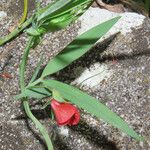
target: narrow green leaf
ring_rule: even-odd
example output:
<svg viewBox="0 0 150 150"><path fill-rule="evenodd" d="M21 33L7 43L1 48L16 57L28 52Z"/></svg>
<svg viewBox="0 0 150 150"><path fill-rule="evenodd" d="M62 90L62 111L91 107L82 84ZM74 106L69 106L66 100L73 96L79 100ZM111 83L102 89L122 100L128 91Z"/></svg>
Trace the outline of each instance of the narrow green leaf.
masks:
<svg viewBox="0 0 150 150"><path fill-rule="evenodd" d="M44 20L39 22L39 24L38 29L43 28L48 32L49 31L53 32L66 27L68 25L75 20L85 12L90 5L93 0L74 0L76 1L72 1L68 4L64 6L63 6L59 9L53 13L47 16Z"/></svg>
<svg viewBox="0 0 150 150"><path fill-rule="evenodd" d="M76 15L81 13L83 14L82 10L87 9L93 1L94 0L74 0L76 1L71 1L69 4L62 7L60 7L62 8L58 10L54 12L54 13L47 17L47 19L59 18L57 17L62 16L66 14L71 14L75 16Z"/></svg>
<svg viewBox="0 0 150 150"><path fill-rule="evenodd" d="M44 28L46 32L50 31L52 32L56 31L65 27L75 20L85 12L90 5L93 0L77 0L68 2L64 1L64 2L68 3L66 4L62 3L62 4L58 1L54 3L46 9L43 12L40 16L45 14L48 13L42 20L37 20L38 25L36 30L39 29ZM55 8L56 4L57 6L59 2L60 5L58 9L58 7ZM38 18L38 15L37 16Z"/></svg>
<svg viewBox="0 0 150 150"><path fill-rule="evenodd" d="M37 10L36 15L37 17L44 13L50 6L52 6L53 4L56 3L56 1L52 2L48 4L45 7L42 8L40 8L41 6L40 7L38 6L39 8L36 7L37 8L36 10ZM39 4L38 4L39 5ZM37 6L37 5L36 5Z"/></svg>
<svg viewBox="0 0 150 150"><path fill-rule="evenodd" d="M43 88L33 88L31 89L25 89L21 94L14 96L15 101L16 100L20 100L24 97L32 98L39 99L40 99L51 96L51 94L47 89Z"/></svg>
<svg viewBox="0 0 150 150"><path fill-rule="evenodd" d="M41 65L43 61L43 56L41 56L39 63L38 63L36 68L30 81L29 84L33 82L37 77L40 70Z"/></svg>
<svg viewBox="0 0 150 150"><path fill-rule="evenodd" d="M64 50L51 60L49 62L45 68L42 74L42 77L44 77L48 75L52 74L64 68L83 55L93 46L93 44L97 42L103 35L107 33L112 26L121 18L119 17L117 17L98 25L91 29L79 36L64 49Z"/></svg>
<svg viewBox="0 0 150 150"><path fill-rule="evenodd" d="M71 0L60 0L54 3L55 4L48 6L50 7L46 9L42 14L38 16L37 21L39 21L46 17L50 15L56 11L63 7L71 2Z"/></svg>
<svg viewBox="0 0 150 150"><path fill-rule="evenodd" d="M107 107L101 103L96 99L90 96L76 88L72 86L62 83L58 81L52 80L44 80L43 83L45 86L49 86L50 88L54 88L59 91L62 96L66 99L77 105L78 107L83 109L94 115L99 118L100 118L114 126L121 130L125 133L138 140L143 140L143 138L137 134L134 130L130 128L126 122L121 119L118 115L113 112Z"/></svg>
<svg viewBox="0 0 150 150"><path fill-rule="evenodd" d="M74 16L78 14L80 14L80 11L83 15L82 10L87 9L94 0L76 0L69 3L71 4L67 5L66 5L59 10L54 13L50 18L55 18L61 16L65 14L73 14Z"/></svg>

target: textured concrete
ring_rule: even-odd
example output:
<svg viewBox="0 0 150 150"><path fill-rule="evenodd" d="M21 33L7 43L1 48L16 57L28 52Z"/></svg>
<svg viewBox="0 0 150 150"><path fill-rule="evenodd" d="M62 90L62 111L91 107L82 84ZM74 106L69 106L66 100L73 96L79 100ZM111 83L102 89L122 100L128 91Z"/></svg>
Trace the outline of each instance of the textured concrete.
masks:
<svg viewBox="0 0 150 150"><path fill-rule="evenodd" d="M150 82L150 31L149 20L140 15L133 14L134 17L140 19L139 24L134 26L130 21L133 21L126 17L131 25L130 27L130 32L123 32L116 37L110 40L104 40L102 44L99 44L87 54L73 64L54 76L59 80L67 82L79 87L100 100L118 114L129 123L129 125L148 140L150 134L149 130L150 126L149 118ZM16 150L20 149L25 150L41 150L45 148L42 138L31 122L27 120L20 102L13 102L13 96L19 92L18 81L19 64L27 39L25 33L16 38L16 39L0 48L0 60L1 72L7 72L12 75L13 79L1 79L0 82L0 129L1 131L0 140L1 150L7 150L9 149ZM48 111L43 110L39 110L41 103L31 102L33 112L47 128L50 134L53 133L52 139L56 149L59 150L102 150L146 150L150 149L150 144L136 141L100 120L88 114L82 110L82 116L79 125L75 127L57 127L55 123L51 121ZM80 32L83 26L82 17L81 24L79 23L72 25L66 30L60 31L53 34L47 34L40 45L34 50L31 50L28 65L27 78L29 79L38 61L40 54L44 54L44 60L43 65L45 65L49 59L55 55ZM8 27L12 24L17 15L19 19L20 13L9 15L10 10L6 9L11 7L14 2L10 0L6 2L5 0L3 2L3 8L0 1L0 9L8 14L0 23L0 36L4 35L8 33ZM86 16L84 19L85 23L89 19L93 22L99 21L97 20L93 21ZM124 27L125 19L121 27L123 31L126 31ZM99 9L95 13L95 8L92 13L98 15ZM104 14L99 13L99 19L103 17ZM105 10L100 10L100 12L106 12ZM107 12L110 18L111 13ZM110 35L114 33L110 31ZM107 35L104 39L105 39L109 36Z"/></svg>

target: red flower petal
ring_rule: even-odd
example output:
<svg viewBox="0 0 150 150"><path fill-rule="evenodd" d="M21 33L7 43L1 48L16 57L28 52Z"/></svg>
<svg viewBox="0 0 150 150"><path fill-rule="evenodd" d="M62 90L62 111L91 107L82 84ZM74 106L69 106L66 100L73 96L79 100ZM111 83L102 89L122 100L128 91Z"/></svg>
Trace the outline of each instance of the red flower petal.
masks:
<svg viewBox="0 0 150 150"><path fill-rule="evenodd" d="M77 125L80 119L80 115L78 110L77 109L74 115L73 115L68 124L69 125Z"/></svg>
<svg viewBox="0 0 150 150"><path fill-rule="evenodd" d="M73 105L69 103L61 103L53 99L51 102L51 106L53 110L55 115L56 121L58 124L59 125L77 125L80 119L80 115L78 110L77 107L76 107Z"/></svg>

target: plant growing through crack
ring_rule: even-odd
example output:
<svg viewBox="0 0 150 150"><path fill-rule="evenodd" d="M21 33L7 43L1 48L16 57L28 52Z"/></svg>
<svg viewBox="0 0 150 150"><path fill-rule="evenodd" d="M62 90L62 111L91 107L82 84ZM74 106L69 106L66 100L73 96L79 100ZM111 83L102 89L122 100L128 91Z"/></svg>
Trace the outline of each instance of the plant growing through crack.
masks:
<svg viewBox="0 0 150 150"><path fill-rule="evenodd" d="M34 115L33 115L29 105L30 99L31 98L40 100L46 97L49 97L49 101L45 103L43 107L44 109L47 105L51 105L56 121L58 125L77 125L80 120L80 116L79 109L83 109L97 117L102 119L108 123L119 129L130 136L138 140L143 140L143 138L137 134L134 130L129 127L126 122L121 119L118 115L111 111L111 110L96 99L83 92L77 88L72 86L50 78L51 75L61 70L66 67L86 53L103 35L107 33L110 28L121 18L117 17L98 25L84 33L80 35L61 51L61 52L48 62L42 73L39 78L39 72L41 67L42 59L41 59L36 68L34 72L30 81L26 85L25 80L25 74L28 57L31 48L35 48L40 42L44 34L48 32L53 32L65 28L74 21L85 12L92 2L93 0L58 0L42 8L38 8L31 18L24 22L24 18L19 27L15 30L15 34L11 34L4 39L1 43L2 44L6 42L20 32L31 23L33 24L28 28L25 31L28 35L29 40L28 40L22 59L20 66L20 83L21 93L15 97L17 100L21 100L23 104L27 116L31 119L42 135L46 143L48 150L52 150L53 146L49 135L45 128ZM26 13L28 11L23 11Z"/></svg>

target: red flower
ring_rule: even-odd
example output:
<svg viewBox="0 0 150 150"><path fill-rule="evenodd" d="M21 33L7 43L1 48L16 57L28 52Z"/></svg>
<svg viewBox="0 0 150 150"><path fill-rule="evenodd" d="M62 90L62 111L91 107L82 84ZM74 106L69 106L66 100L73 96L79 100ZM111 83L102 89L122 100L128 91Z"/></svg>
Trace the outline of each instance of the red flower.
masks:
<svg viewBox="0 0 150 150"><path fill-rule="evenodd" d="M80 119L80 115L78 110L77 107L76 107L73 105L69 103L64 103L66 102L61 103L57 101L54 98L51 102L51 107L54 113L56 120L57 124L60 125L76 125L78 124Z"/></svg>

